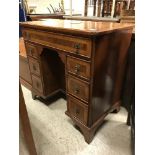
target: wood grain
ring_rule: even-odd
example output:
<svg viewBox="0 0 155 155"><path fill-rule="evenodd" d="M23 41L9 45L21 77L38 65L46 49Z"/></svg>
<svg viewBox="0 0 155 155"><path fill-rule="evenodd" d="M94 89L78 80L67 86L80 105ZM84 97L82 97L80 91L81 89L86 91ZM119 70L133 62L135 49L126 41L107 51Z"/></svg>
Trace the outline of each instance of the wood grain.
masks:
<svg viewBox="0 0 155 155"><path fill-rule="evenodd" d="M26 108L25 101L23 96L22 87L21 89L21 85L19 82L19 110L20 118L21 122L24 135L25 140L28 147L28 148L30 155L37 155L37 154L34 142L32 133L30 123L28 116L27 110Z"/></svg>
<svg viewBox="0 0 155 155"><path fill-rule="evenodd" d="M68 20L52 19L54 20L36 21L28 22L24 22L20 23L21 26L27 28L32 28L36 30L37 29L49 31L63 33L67 33L72 35L76 34L76 35L78 34L82 36L86 35L87 36L93 36L102 35L106 33L110 33L119 30L121 30L129 28L129 29L133 27L134 25L135 24L121 23L101 22L87 21L76 21Z"/></svg>
<svg viewBox="0 0 155 155"><path fill-rule="evenodd" d="M66 114L72 118L75 123L82 131L87 143L91 143L96 131L104 121L104 119L108 113L114 110L117 111L120 109L120 103L121 97L120 97L122 86L122 80L124 76L124 68L126 61L126 57L128 52L128 48L130 43L133 24L109 23L100 22L84 21L54 20L26 22L21 24L23 28L23 35L26 42L29 43L34 44L37 50L38 56L37 60L39 64L40 75L31 74L33 81L33 86L32 94L43 97L47 97L52 93L63 90L67 96L67 109Z"/></svg>

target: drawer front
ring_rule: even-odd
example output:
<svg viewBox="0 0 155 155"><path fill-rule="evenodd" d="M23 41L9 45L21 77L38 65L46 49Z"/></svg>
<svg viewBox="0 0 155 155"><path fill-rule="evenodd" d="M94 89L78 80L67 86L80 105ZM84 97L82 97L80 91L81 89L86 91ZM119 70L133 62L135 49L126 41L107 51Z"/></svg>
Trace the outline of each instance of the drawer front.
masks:
<svg viewBox="0 0 155 155"><path fill-rule="evenodd" d="M68 103L69 111L72 116L77 118L78 119L86 125L87 124L88 112L88 106L84 104L78 100L74 98L69 96L68 99Z"/></svg>
<svg viewBox="0 0 155 155"><path fill-rule="evenodd" d="M38 58L37 47L34 45L29 43L25 43L27 55L28 55L34 58Z"/></svg>
<svg viewBox="0 0 155 155"><path fill-rule="evenodd" d="M29 59L29 64L31 73L35 74L36 75L40 76L40 69L39 62L37 60L30 58Z"/></svg>
<svg viewBox="0 0 155 155"><path fill-rule="evenodd" d="M27 30L23 30L23 35L25 40L27 40L47 46L61 50L72 53L83 56L90 58L91 56L91 46L92 44L90 39L82 38L78 37L74 37L66 35L56 34L58 33L53 33L49 32L45 34L45 32L39 31L34 31L26 29Z"/></svg>
<svg viewBox="0 0 155 155"><path fill-rule="evenodd" d="M43 93L43 89L42 82L40 78L33 75L32 76L32 83L33 89L34 89L40 92L41 93Z"/></svg>
<svg viewBox="0 0 155 155"><path fill-rule="evenodd" d="M70 72L81 77L83 77L89 79L90 77L90 63L83 61L79 59L76 59L72 57L67 57L67 68L68 72Z"/></svg>
<svg viewBox="0 0 155 155"><path fill-rule="evenodd" d="M70 76L69 76L67 80L68 93L72 94L72 95L77 97L78 98L85 100L87 102L89 98L89 84L85 82L80 81Z"/></svg>

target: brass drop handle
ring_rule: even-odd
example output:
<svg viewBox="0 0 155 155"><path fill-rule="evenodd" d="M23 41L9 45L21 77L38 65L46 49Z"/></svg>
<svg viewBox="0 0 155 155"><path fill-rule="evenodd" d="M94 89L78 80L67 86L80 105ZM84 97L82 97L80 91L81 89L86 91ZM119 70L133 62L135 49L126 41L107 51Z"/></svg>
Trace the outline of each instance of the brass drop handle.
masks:
<svg viewBox="0 0 155 155"><path fill-rule="evenodd" d="M74 91L75 94L78 94L80 90L79 89L77 86L75 86Z"/></svg>
<svg viewBox="0 0 155 155"><path fill-rule="evenodd" d="M80 111L77 107L75 111L77 115L78 113L79 115Z"/></svg>
<svg viewBox="0 0 155 155"><path fill-rule="evenodd" d="M81 67L78 63L75 67L75 73L78 74L80 70L80 66Z"/></svg>
<svg viewBox="0 0 155 155"><path fill-rule="evenodd" d="M37 66L33 65L33 70L36 71L36 67Z"/></svg>
<svg viewBox="0 0 155 155"><path fill-rule="evenodd" d="M74 48L77 50L75 51L77 55L78 53L79 55L79 50L81 47L79 43L75 43L77 44L74 44Z"/></svg>

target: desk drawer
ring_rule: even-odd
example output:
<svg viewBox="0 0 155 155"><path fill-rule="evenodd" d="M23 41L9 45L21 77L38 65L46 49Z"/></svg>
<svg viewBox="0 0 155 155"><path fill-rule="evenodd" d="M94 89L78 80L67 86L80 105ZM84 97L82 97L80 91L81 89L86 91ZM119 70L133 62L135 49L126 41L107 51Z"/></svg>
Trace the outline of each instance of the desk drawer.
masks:
<svg viewBox="0 0 155 155"><path fill-rule="evenodd" d="M39 62L38 61L34 59L29 57L29 64L31 73L35 74L36 75L40 76L40 69Z"/></svg>
<svg viewBox="0 0 155 155"><path fill-rule="evenodd" d="M88 106L84 104L80 101L74 98L69 96L68 99L68 103L69 111L72 116L77 118L78 119L86 125L87 124L88 112Z"/></svg>
<svg viewBox="0 0 155 155"><path fill-rule="evenodd" d="M86 82L84 82L80 80L78 80L70 76L69 76L67 80L68 93L73 95L77 97L78 98L82 99L86 101L88 101L89 97L89 84Z"/></svg>
<svg viewBox="0 0 155 155"><path fill-rule="evenodd" d="M37 47L34 45L29 43L25 43L27 54L28 55L34 58L38 58Z"/></svg>
<svg viewBox="0 0 155 155"><path fill-rule="evenodd" d="M40 92L41 93L43 93L43 89L42 82L40 78L33 75L32 76L32 83L33 89L34 89Z"/></svg>
<svg viewBox="0 0 155 155"><path fill-rule="evenodd" d="M87 62L80 59L78 59L71 57L67 57L67 68L68 72L72 73L81 77L83 77L89 79L90 77L90 63Z"/></svg>
<svg viewBox="0 0 155 155"><path fill-rule="evenodd" d="M25 40L28 40L37 43L54 48L68 52L77 54L78 55L84 56L90 58L91 56L91 46L92 44L90 39L85 38L75 37L71 36L48 32L47 33L40 31L35 30L35 31L27 29L26 29L24 30L23 31L23 35Z"/></svg>

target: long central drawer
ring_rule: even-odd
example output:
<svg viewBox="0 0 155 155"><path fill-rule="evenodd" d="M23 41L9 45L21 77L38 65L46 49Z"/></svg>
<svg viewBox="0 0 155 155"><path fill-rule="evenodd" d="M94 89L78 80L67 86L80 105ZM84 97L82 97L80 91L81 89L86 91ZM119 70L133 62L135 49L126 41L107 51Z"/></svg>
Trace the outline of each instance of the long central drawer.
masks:
<svg viewBox="0 0 155 155"><path fill-rule="evenodd" d="M91 58L91 53L92 43L90 39L85 38L75 37L67 35L65 35L54 33L48 32L46 33L41 31L35 30L34 31L29 29L24 29L23 31L23 35L26 41L27 40L37 43L54 48L68 52L77 54L78 55L84 56L90 58Z"/></svg>

